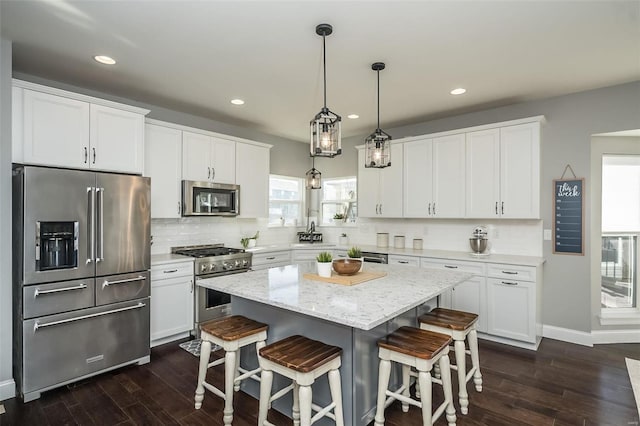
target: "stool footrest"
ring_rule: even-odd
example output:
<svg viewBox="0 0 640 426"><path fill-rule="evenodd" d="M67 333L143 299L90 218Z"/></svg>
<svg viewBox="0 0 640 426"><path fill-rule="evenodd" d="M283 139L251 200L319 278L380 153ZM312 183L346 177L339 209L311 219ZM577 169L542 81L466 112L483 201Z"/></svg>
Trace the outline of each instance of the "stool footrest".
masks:
<svg viewBox="0 0 640 426"><path fill-rule="evenodd" d="M329 411L333 410L336 406L336 402L332 402L324 408L313 403L311 404L312 410L317 413L311 419L310 424L314 423L321 418L326 416L326 417L330 418L335 421L336 420L334 414Z"/></svg>
<svg viewBox="0 0 640 426"><path fill-rule="evenodd" d="M283 388L272 395L269 400L269 406L273 402L287 394L288 392L293 390L294 386L293 383Z"/></svg>
<svg viewBox="0 0 640 426"><path fill-rule="evenodd" d="M225 358L223 357L212 362L207 365L207 369L223 364L224 364L225 360Z"/></svg>
<svg viewBox="0 0 640 426"><path fill-rule="evenodd" d="M224 400L226 399L224 392L223 392L213 385L207 382L203 382L203 385L205 388Z"/></svg>
<svg viewBox="0 0 640 426"><path fill-rule="evenodd" d="M245 379L250 378L258 382L260 382L260 377L255 373L258 373L262 370L259 367L255 369L250 371L245 369L241 367L237 368L242 374L235 378L234 382L240 382Z"/></svg>
<svg viewBox="0 0 640 426"><path fill-rule="evenodd" d="M416 407L421 408L422 404L421 402L409 397L402 395L402 393L405 389L405 386L402 386L395 391L396 392L388 390L385 393L388 397L385 402L385 408L387 408L394 400L398 400L405 403L416 406Z"/></svg>

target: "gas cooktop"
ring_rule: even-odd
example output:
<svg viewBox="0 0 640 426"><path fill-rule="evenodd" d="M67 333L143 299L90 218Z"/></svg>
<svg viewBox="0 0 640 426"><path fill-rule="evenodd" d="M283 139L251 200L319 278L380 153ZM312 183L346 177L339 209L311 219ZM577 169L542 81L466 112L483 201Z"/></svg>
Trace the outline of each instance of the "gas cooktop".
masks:
<svg viewBox="0 0 640 426"><path fill-rule="evenodd" d="M252 257L252 253L246 252L242 249L226 247L222 244L215 244L213 245L206 245L175 247L171 250L172 253L196 258L194 265L194 275L198 278L207 278L213 276L250 271Z"/></svg>
<svg viewBox="0 0 640 426"><path fill-rule="evenodd" d="M238 253L244 253L244 250L240 249L226 247L219 245L206 245L204 246L197 246L177 247L172 250L173 253L197 258L220 256Z"/></svg>

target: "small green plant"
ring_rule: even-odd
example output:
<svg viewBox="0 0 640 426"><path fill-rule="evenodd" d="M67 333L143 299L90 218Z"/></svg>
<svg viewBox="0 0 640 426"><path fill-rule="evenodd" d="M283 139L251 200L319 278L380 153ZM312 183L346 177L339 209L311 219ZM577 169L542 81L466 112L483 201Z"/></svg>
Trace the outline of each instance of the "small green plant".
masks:
<svg viewBox="0 0 640 426"><path fill-rule="evenodd" d="M341 233L341 235L339 236L343 237L347 237L347 234L345 233Z"/></svg>
<svg viewBox="0 0 640 426"><path fill-rule="evenodd" d="M336 213L333 218L335 220L343 220L344 218L344 214L338 213Z"/></svg>
<svg viewBox="0 0 640 426"><path fill-rule="evenodd" d="M246 249L248 246L249 242L249 238L241 238L240 242L243 248Z"/></svg>
<svg viewBox="0 0 640 426"><path fill-rule="evenodd" d="M356 246L353 247L352 247L348 250L347 254L349 258L358 258L362 257L362 253L360 248Z"/></svg>
<svg viewBox="0 0 640 426"><path fill-rule="evenodd" d="M255 239L257 240L259 236L259 231L256 231L256 234L252 237L250 238Z"/></svg>
<svg viewBox="0 0 640 426"><path fill-rule="evenodd" d="M327 252L320 252L317 256L317 258L316 258L319 263L327 263L332 261L332 257L331 253Z"/></svg>

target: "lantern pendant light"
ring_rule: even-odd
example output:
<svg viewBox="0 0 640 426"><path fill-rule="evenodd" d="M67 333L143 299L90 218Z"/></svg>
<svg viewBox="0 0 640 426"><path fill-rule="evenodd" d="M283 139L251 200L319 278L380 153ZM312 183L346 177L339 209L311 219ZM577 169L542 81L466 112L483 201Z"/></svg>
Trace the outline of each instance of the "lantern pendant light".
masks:
<svg viewBox="0 0 640 426"><path fill-rule="evenodd" d="M324 86L324 105L320 112L310 121L310 156L333 157L341 154L341 117L328 109L326 99L326 49L325 38L332 33L332 26L328 24L321 24L316 27L316 33L322 36L323 40L323 64Z"/></svg>
<svg viewBox="0 0 640 426"><path fill-rule="evenodd" d="M321 172L315 169L315 159L316 158L312 157L312 168L306 172L306 189L321 189Z"/></svg>
<svg viewBox="0 0 640 426"><path fill-rule="evenodd" d="M380 128L380 87L379 72L385 69L385 64L381 62L377 62L371 65L372 70L377 71L377 127L374 132L365 139L365 168L383 168L391 165L391 142L392 137Z"/></svg>

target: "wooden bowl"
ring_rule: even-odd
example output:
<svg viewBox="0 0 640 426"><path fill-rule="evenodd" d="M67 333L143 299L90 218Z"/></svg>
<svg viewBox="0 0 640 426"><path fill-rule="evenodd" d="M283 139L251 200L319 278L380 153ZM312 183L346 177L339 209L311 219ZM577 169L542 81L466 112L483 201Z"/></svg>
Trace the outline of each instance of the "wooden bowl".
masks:
<svg viewBox="0 0 640 426"><path fill-rule="evenodd" d="M338 259L333 262L333 269L340 275L352 275L356 274L359 270L361 266L362 261L358 259L353 259L348 258L344 259Z"/></svg>

